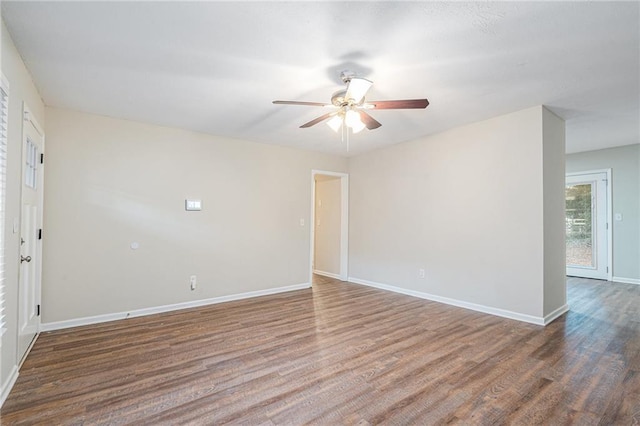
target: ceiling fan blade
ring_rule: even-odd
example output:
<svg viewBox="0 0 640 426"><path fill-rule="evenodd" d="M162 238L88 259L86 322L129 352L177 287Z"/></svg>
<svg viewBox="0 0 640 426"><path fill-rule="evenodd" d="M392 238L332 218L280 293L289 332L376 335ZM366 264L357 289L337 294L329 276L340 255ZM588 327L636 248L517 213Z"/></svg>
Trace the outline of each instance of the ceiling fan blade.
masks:
<svg viewBox="0 0 640 426"><path fill-rule="evenodd" d="M312 102L294 101L290 101L276 100L272 102L274 103L272 104L294 105L311 106L330 106L331 104L326 103Z"/></svg>
<svg viewBox="0 0 640 426"><path fill-rule="evenodd" d="M359 104L361 102L373 83L367 79L355 77L352 77L348 84L345 96L344 95L345 100L352 99L355 104Z"/></svg>
<svg viewBox="0 0 640 426"><path fill-rule="evenodd" d="M323 115L300 126L300 128L307 128L319 123L337 114L337 110Z"/></svg>
<svg viewBox="0 0 640 426"><path fill-rule="evenodd" d="M366 102L365 107L372 109L424 109L429 105L429 101L426 99L413 99L411 100L398 100L376 101L370 101Z"/></svg>
<svg viewBox="0 0 640 426"><path fill-rule="evenodd" d="M359 110L360 118L367 128L367 129L372 130L380 127L382 123L380 123L367 113L361 110Z"/></svg>

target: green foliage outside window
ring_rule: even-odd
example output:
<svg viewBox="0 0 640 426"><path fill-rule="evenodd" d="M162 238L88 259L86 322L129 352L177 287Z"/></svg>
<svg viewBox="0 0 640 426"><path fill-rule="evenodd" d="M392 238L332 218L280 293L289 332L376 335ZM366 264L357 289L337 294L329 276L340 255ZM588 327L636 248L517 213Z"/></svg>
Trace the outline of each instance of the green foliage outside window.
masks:
<svg viewBox="0 0 640 426"><path fill-rule="evenodd" d="M592 217L592 202L591 185L587 184L580 184L566 187L566 217L567 237L578 239L591 239Z"/></svg>

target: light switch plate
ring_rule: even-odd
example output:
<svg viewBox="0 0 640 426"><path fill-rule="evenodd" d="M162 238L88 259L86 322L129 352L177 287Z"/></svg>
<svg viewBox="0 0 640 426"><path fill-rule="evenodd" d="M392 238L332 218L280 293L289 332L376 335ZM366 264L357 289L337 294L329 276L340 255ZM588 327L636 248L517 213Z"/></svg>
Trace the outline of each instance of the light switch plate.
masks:
<svg viewBox="0 0 640 426"><path fill-rule="evenodd" d="M620 213L616 213L614 216L616 221L622 221L623 219L623 215Z"/></svg>
<svg viewBox="0 0 640 426"><path fill-rule="evenodd" d="M192 200L188 199L186 200L185 201L185 210L188 211L200 211L202 208L202 204L201 200Z"/></svg>

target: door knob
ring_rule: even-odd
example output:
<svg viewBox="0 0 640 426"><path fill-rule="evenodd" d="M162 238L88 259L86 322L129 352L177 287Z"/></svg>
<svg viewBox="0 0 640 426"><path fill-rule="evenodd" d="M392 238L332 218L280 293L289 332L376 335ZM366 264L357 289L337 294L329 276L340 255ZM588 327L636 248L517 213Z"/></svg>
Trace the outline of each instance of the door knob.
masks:
<svg viewBox="0 0 640 426"><path fill-rule="evenodd" d="M31 256L27 256L25 257L21 255L21 263L27 261L25 262L30 262L32 260Z"/></svg>

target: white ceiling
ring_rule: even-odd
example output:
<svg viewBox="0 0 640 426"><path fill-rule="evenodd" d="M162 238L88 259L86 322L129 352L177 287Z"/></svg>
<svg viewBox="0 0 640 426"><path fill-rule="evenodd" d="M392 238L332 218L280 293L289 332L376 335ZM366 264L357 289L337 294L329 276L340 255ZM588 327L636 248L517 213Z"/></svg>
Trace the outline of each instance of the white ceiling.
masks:
<svg viewBox="0 0 640 426"><path fill-rule="evenodd" d="M640 23L640 2L475 2L81 2L2 2L2 16L47 105L242 139L350 156L540 104L567 120L567 152L577 152L640 142ZM426 110L382 110L370 112L383 127L353 136L349 154L337 135L322 123L304 130L298 126L328 111L319 107L272 105L274 99L328 102L332 93L343 87L338 74L346 68L375 82L366 99L372 100L428 98L431 104Z"/></svg>

